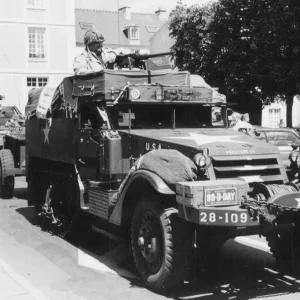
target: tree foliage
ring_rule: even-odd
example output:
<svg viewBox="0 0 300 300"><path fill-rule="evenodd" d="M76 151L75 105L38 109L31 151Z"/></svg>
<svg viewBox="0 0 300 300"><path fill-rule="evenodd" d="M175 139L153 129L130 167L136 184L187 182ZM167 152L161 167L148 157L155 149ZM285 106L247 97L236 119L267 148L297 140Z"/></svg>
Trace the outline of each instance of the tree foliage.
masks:
<svg viewBox="0 0 300 300"><path fill-rule="evenodd" d="M203 76L211 85L219 87L221 92L225 93L229 99L236 99L240 101L259 102L265 104L275 101L279 97L287 102L287 125L292 126L292 111L293 97L300 94L300 0L220 0L219 2L204 6L185 7L180 1L176 9L172 11L169 26L170 34L176 41L173 48L176 54L175 62L179 69L185 69Z"/></svg>

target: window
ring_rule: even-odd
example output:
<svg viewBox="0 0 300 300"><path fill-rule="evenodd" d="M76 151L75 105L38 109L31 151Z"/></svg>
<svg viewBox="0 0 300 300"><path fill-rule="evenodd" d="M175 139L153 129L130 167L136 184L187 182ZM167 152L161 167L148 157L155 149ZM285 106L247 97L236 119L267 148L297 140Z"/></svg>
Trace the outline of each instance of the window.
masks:
<svg viewBox="0 0 300 300"><path fill-rule="evenodd" d="M280 108L275 108L277 109L272 108L274 109L269 109L269 127L274 128L278 127L278 125L280 121L281 112Z"/></svg>
<svg viewBox="0 0 300 300"><path fill-rule="evenodd" d="M30 87L42 87L46 85L48 81L48 78L46 77L28 77L27 80L27 86Z"/></svg>
<svg viewBox="0 0 300 300"><path fill-rule="evenodd" d="M29 42L29 58L38 59L42 59L46 57L45 50L45 28L28 28Z"/></svg>
<svg viewBox="0 0 300 300"><path fill-rule="evenodd" d="M93 30L95 29L93 23L79 22L81 28L85 30Z"/></svg>
<svg viewBox="0 0 300 300"><path fill-rule="evenodd" d="M277 145L287 146L292 144L298 142L298 140L296 136L292 133L291 132L277 131L271 131L266 133L269 144L270 143Z"/></svg>
<svg viewBox="0 0 300 300"><path fill-rule="evenodd" d="M158 31L159 27L150 25L145 25L146 28L149 33L156 33Z"/></svg>
<svg viewBox="0 0 300 300"><path fill-rule="evenodd" d="M28 7L39 8L43 8L43 0L28 0Z"/></svg>
<svg viewBox="0 0 300 300"><path fill-rule="evenodd" d="M179 104L174 107L167 105L156 104L146 105L147 104L142 105L132 106L130 112L127 105L122 106L120 103L116 116L113 118L118 127L128 127L130 123L132 129L138 129L145 128L143 129L164 128L172 128L174 124L176 128L203 128L224 127L223 116L225 116L225 107L214 108L214 112L210 106L205 107L201 105L195 105L191 104L187 105L181 105ZM216 111L218 114L214 114ZM214 119L211 119L213 115Z"/></svg>
<svg viewBox="0 0 300 300"><path fill-rule="evenodd" d="M137 27L131 27L131 39L134 40L138 40L139 38L139 28Z"/></svg>

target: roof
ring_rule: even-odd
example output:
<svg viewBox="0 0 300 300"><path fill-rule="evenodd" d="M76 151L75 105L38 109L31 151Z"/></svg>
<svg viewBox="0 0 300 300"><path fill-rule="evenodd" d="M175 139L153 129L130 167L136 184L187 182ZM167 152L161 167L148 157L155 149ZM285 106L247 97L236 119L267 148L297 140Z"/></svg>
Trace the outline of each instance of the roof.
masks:
<svg viewBox="0 0 300 300"><path fill-rule="evenodd" d="M105 45L109 47L129 47L134 48L149 47L150 44L149 40L155 33L158 30L168 21L154 14L131 13L131 19L126 19L124 15L121 12L115 11L91 10L87 9L75 9L76 45L83 46L84 35L87 29L82 29L82 23L86 23L88 29L92 24L94 28L102 33L105 38ZM140 43L132 45L125 35L123 31L125 28L132 25L138 26L139 28ZM120 32L120 38L118 33L118 32Z"/></svg>

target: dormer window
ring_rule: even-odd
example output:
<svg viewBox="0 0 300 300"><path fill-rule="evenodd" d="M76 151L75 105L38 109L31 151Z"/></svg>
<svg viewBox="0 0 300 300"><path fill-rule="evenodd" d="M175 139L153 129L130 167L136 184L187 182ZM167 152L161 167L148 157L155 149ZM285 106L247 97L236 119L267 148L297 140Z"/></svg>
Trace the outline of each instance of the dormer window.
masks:
<svg viewBox="0 0 300 300"><path fill-rule="evenodd" d="M126 26L123 31L126 37L131 41L137 41L135 42L139 41L139 27L136 25L128 25L130 26Z"/></svg>
<svg viewBox="0 0 300 300"><path fill-rule="evenodd" d="M133 40L139 40L139 28L135 26L136 27L131 27L130 30L130 39Z"/></svg>

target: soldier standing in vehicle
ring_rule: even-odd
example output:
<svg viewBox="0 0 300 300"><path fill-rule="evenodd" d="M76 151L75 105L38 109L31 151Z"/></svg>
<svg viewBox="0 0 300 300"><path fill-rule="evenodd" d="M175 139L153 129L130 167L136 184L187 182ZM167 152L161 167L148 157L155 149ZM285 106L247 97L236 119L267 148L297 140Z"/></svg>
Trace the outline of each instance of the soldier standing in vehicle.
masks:
<svg viewBox="0 0 300 300"><path fill-rule="evenodd" d="M82 54L81 54L74 59L73 66L74 71L76 75L90 73L94 72L98 72L106 68L107 63L113 63L118 55L113 50L107 47L103 47L103 43L105 40L102 34L96 31L88 30L85 34L84 39L85 49Z"/></svg>

